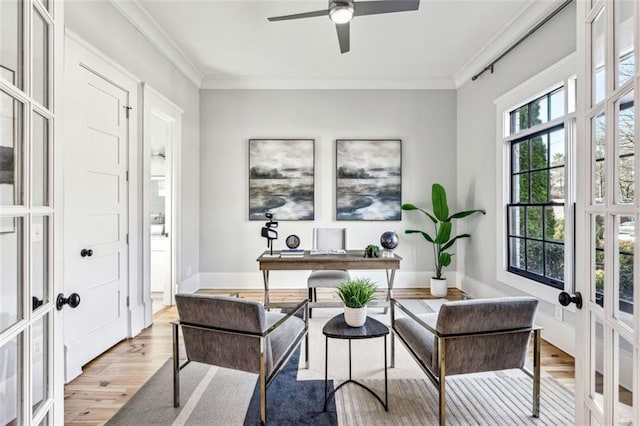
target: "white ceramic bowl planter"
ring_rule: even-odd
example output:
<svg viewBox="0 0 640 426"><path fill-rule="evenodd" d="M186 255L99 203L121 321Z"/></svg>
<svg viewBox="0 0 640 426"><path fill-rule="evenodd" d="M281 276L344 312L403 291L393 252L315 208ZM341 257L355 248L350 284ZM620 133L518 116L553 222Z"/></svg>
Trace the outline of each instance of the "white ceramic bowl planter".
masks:
<svg viewBox="0 0 640 426"><path fill-rule="evenodd" d="M349 326L354 327L359 327L363 326L366 320L366 306L361 308L350 308L346 306L344 308L344 313L345 321Z"/></svg>

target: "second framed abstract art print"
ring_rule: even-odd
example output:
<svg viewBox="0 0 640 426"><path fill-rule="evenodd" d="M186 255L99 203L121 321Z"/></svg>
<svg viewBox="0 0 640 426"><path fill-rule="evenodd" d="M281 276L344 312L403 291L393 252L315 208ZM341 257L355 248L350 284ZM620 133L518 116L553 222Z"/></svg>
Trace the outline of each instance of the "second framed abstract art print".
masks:
<svg viewBox="0 0 640 426"><path fill-rule="evenodd" d="M371 221L401 221L402 154L401 140L391 139L378 140L370 139L342 139L336 141L336 220Z"/></svg>

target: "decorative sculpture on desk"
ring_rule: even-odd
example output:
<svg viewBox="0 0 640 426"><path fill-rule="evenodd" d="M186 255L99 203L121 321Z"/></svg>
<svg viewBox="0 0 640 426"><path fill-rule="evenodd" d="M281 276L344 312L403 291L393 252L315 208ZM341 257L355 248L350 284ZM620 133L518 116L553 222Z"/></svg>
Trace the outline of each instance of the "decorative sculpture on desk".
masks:
<svg viewBox="0 0 640 426"><path fill-rule="evenodd" d="M273 220L273 214L267 212L265 215L269 220L261 230L261 236L267 239L267 246L270 251L270 255L273 255L273 245L272 241L278 238L278 233L273 228L278 228L278 222Z"/></svg>
<svg viewBox="0 0 640 426"><path fill-rule="evenodd" d="M380 242L384 250L381 257L393 257L394 255L393 250L397 247L399 242L399 238L397 234L393 231L388 231L381 234Z"/></svg>

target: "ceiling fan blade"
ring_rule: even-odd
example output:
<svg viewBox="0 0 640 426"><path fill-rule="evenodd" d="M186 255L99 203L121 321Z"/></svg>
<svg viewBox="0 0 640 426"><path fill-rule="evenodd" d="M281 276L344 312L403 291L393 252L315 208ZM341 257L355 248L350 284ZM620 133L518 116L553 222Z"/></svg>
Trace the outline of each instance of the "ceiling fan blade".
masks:
<svg viewBox="0 0 640 426"><path fill-rule="evenodd" d="M358 16L380 14L399 12L418 10L420 2L420 0L383 0L379 1L354 1L354 16Z"/></svg>
<svg viewBox="0 0 640 426"><path fill-rule="evenodd" d="M321 10L317 11L288 15L268 18L268 20L272 22L276 21L289 20L308 18L314 17L325 16L329 15L329 10Z"/></svg>
<svg viewBox="0 0 640 426"><path fill-rule="evenodd" d="M350 25L348 22L344 24L336 24L336 28L339 42L340 48L342 54L349 52L350 48Z"/></svg>

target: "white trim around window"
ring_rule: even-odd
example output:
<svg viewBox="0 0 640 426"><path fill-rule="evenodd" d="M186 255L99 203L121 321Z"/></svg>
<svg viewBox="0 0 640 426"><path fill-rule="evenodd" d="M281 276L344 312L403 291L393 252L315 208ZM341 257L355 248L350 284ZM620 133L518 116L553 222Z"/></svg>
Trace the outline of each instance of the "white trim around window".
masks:
<svg viewBox="0 0 640 426"><path fill-rule="evenodd" d="M497 173L496 184L496 209L497 215L496 238L496 276L498 281L550 303L557 304L557 298L560 290L507 271L507 254L506 227L507 221L506 206L510 201L510 149L508 125L505 119L505 112L511 111L563 85L569 78L577 73L577 58L575 53L568 56L495 100L496 110L496 154L500 168ZM572 210L575 183L568 177L566 186L565 216L568 220L573 215ZM568 172L573 168L571 154L574 150L573 143L574 136L570 126L565 125L565 136L568 140L565 166ZM565 288L571 290L571 283L572 277L565 274ZM574 119L575 113L564 116L565 124ZM565 225L566 232L573 228L572 221L566 220ZM568 92L565 96L565 109L570 97ZM564 258L567 265L567 257L573 257L571 250L566 250L570 253ZM569 241L565 247L569 249ZM569 307L565 309L573 310Z"/></svg>

